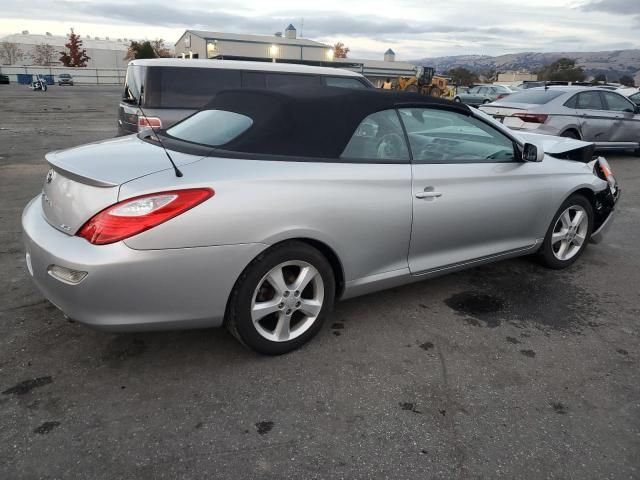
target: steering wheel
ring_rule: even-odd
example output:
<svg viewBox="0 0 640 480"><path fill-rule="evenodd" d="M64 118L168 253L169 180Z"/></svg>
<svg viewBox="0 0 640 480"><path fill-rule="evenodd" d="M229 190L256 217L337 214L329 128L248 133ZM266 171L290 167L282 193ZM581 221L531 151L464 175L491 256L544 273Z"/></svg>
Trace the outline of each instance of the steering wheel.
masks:
<svg viewBox="0 0 640 480"><path fill-rule="evenodd" d="M382 159L396 159L401 158L404 148L404 142L401 136L395 133L390 133L383 136L378 143L377 150L377 158Z"/></svg>

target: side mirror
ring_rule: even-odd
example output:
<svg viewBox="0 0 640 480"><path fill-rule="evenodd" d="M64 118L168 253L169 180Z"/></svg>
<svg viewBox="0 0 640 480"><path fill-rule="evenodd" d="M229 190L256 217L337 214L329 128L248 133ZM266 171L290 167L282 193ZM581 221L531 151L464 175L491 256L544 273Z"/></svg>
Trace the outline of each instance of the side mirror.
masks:
<svg viewBox="0 0 640 480"><path fill-rule="evenodd" d="M542 162L544 158L544 151L536 145L529 143L525 143L522 156L524 161L529 162Z"/></svg>

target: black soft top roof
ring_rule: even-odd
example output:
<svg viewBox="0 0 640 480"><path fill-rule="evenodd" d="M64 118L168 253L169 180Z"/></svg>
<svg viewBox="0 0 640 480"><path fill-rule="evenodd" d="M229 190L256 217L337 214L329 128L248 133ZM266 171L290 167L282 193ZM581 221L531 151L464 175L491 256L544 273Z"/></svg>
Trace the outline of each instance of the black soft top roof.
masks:
<svg viewBox="0 0 640 480"><path fill-rule="evenodd" d="M471 110L466 105L411 93L393 92L370 89L352 89L329 87L311 89L307 87L292 87L285 89L266 90L252 89L238 89L221 91L203 109L225 110L245 115L251 118L254 123L245 133L218 149L237 152L308 157L338 158L344 150L354 132L363 119L378 111L402 107L427 107L453 110L469 115Z"/></svg>

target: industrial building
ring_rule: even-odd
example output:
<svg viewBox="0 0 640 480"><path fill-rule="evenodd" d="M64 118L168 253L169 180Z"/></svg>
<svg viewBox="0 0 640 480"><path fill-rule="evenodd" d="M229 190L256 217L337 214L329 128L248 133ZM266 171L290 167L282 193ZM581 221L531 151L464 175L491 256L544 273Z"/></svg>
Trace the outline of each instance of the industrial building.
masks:
<svg viewBox="0 0 640 480"><path fill-rule="evenodd" d="M93 37L81 34L81 39L90 59L87 64L87 68L110 69L124 69L128 62L125 58L130 43L129 39L116 39ZM61 66L59 60L60 54L68 40L68 36L64 35L40 34L32 34L27 31L17 34L13 34L0 38L0 42L6 42L15 43L24 55L13 65L34 65L33 59L34 51L37 45L43 44L53 46L56 51L51 66Z"/></svg>
<svg viewBox="0 0 640 480"><path fill-rule="evenodd" d="M344 68L361 73L379 87L387 77L410 76L414 74L415 66L409 63L395 61L395 53L390 49L383 54L381 60L334 58L333 46L298 37L296 28L291 24L283 32L278 32L273 35L256 35L190 30L186 30L175 44L175 53L177 57L216 60L214 59L265 61L293 63Z"/></svg>

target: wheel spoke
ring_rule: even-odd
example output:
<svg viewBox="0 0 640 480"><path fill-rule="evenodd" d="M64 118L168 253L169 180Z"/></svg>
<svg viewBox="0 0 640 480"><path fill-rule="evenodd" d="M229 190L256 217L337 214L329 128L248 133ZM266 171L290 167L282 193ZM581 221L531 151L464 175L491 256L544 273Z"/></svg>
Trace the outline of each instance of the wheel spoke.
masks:
<svg viewBox="0 0 640 480"><path fill-rule="evenodd" d="M296 291L303 292L306 287L313 279L318 273L314 267L310 266L306 266L302 268L301 267L300 272L293 285L291 289Z"/></svg>
<svg viewBox="0 0 640 480"><path fill-rule="evenodd" d="M568 229L572 224L569 210L566 210L562 215L560 219L561 219L563 226L563 227Z"/></svg>
<svg viewBox="0 0 640 480"><path fill-rule="evenodd" d="M557 257L561 260L564 260L565 255L567 252L570 243L565 240L563 240L560 245L560 247L557 253Z"/></svg>
<svg viewBox="0 0 640 480"><path fill-rule="evenodd" d="M308 317L316 317L319 313L322 307L322 303L318 301L309 299L301 299L301 305L298 310Z"/></svg>
<svg viewBox="0 0 640 480"><path fill-rule="evenodd" d="M287 290L287 286L283 276L282 268L278 268L271 271L266 278L269 284L273 287L279 297L281 295Z"/></svg>
<svg viewBox="0 0 640 480"><path fill-rule="evenodd" d="M278 321L273 333L279 340L285 340L289 338L290 332L290 323L291 317L286 315L281 312L278 317Z"/></svg>
<svg viewBox="0 0 640 480"><path fill-rule="evenodd" d="M585 240L585 236L580 234L576 234L574 238L572 243L577 246L582 246Z"/></svg>
<svg viewBox="0 0 640 480"><path fill-rule="evenodd" d="M252 309L251 315L254 322L258 322L267 316L278 311L281 300L280 296L276 296L273 300L262 302L255 303Z"/></svg>
<svg viewBox="0 0 640 480"><path fill-rule="evenodd" d="M578 210L580 211L577 211L575 216L572 222L572 226L577 227L582 223L584 217L584 213L582 210Z"/></svg>
<svg viewBox="0 0 640 480"><path fill-rule="evenodd" d="M563 240L566 238L566 232L564 229L559 232L555 233L552 234L551 240L551 244L554 245Z"/></svg>

